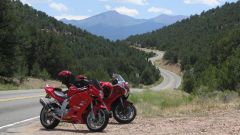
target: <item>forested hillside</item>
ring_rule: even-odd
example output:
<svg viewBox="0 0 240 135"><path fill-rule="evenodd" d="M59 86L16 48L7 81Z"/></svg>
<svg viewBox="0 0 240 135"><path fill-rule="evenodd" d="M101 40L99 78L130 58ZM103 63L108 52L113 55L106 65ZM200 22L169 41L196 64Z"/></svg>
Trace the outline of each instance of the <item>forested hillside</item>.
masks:
<svg viewBox="0 0 240 135"><path fill-rule="evenodd" d="M149 33L143 35L133 36L127 39L128 44L133 44L140 45L144 47L155 47L160 50L166 50L167 52L164 57L172 63L181 63L181 67L184 72L184 81L183 86L186 91L191 92L202 92L212 90L240 90L240 13L240 1L233 3L227 3L221 7L219 7L200 14L202 15L194 15L189 18L165 28Z"/></svg>
<svg viewBox="0 0 240 135"><path fill-rule="evenodd" d="M91 78L95 78L99 79L108 80L111 73L120 73L128 80L135 84L141 83L145 84L150 82L145 81L146 78L151 80L150 83L152 83L159 79L159 71L147 61L148 55L131 48L125 45L120 45L120 43L114 43L101 37L94 36L87 32L73 26L62 23L42 12L38 11L27 5L23 5L19 0L1 0L0 3L0 76L17 78L21 79L27 76L31 76L41 78L55 78L58 72L65 69L73 71L75 74L79 73L84 74Z"/></svg>

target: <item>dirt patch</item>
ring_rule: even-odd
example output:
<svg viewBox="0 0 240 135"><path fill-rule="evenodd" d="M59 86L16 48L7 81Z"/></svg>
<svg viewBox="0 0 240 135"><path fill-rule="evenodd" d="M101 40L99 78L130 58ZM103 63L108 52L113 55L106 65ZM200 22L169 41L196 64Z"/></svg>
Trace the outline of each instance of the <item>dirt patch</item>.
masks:
<svg viewBox="0 0 240 135"><path fill-rule="evenodd" d="M52 85L50 86L61 87L65 87L61 82L54 80L45 80L33 78L26 78L21 84L20 82L15 84L13 83L4 84L0 83L0 90L14 90L31 89L41 89L47 84ZM19 81L18 79L17 81Z"/></svg>
<svg viewBox="0 0 240 135"><path fill-rule="evenodd" d="M120 125L111 119L111 120L107 128L103 132L97 134L116 135L128 135L133 134L144 135L148 134L149 135L175 134L182 135L191 134L189 135L202 134L209 134L214 135L225 134L223 135L230 134L240 134L240 125L239 121L240 117L240 111L235 109L229 109L227 110L217 110L209 112L204 116L195 116L173 117L159 117L151 118L137 117L133 123L126 125ZM31 124L24 127L17 128L13 129L9 129L5 132L7 135L7 132L12 134L25 135L45 135L49 134L54 135L69 135L82 133L91 135L96 133L89 132L85 125L76 125L79 130L75 130L70 124L62 124L55 129L56 130L48 131L44 130L38 121L36 121Z"/></svg>
<svg viewBox="0 0 240 135"><path fill-rule="evenodd" d="M157 59L156 64L160 65L160 67L168 70L172 72L176 73L176 74L181 76L182 74L180 64L173 64L167 63L169 62L163 59L159 59L161 60L158 60Z"/></svg>

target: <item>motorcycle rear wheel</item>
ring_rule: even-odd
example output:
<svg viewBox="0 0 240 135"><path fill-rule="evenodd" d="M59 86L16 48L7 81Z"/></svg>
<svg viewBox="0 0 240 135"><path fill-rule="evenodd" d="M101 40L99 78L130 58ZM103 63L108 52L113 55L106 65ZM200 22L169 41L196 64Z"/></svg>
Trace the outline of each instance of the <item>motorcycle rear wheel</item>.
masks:
<svg viewBox="0 0 240 135"><path fill-rule="evenodd" d="M88 113L87 117L86 124L89 130L95 132L100 132L104 130L106 128L109 121L109 116L108 111L102 109L98 110L96 115L95 118L95 120L92 115L95 115L91 113L93 112Z"/></svg>
<svg viewBox="0 0 240 135"><path fill-rule="evenodd" d="M113 109L113 113L114 119L118 122L122 124L127 124L132 122L135 118L137 114L137 112L135 106L132 104L128 103L126 107L124 109L120 103L116 105Z"/></svg>
<svg viewBox="0 0 240 135"><path fill-rule="evenodd" d="M53 129L57 126L59 126L57 125L61 122L59 120L54 118L47 109L43 107L40 114L40 121L43 127L47 129Z"/></svg>

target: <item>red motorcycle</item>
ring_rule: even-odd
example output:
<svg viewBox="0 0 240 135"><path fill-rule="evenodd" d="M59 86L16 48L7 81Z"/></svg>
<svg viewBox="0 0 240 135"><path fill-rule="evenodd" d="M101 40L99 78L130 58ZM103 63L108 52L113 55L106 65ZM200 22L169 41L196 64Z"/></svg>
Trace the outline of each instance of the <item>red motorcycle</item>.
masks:
<svg viewBox="0 0 240 135"><path fill-rule="evenodd" d="M91 81L86 81L84 87L79 88L72 84L68 84L68 90L64 93L61 89L52 87L47 85L45 88L47 94L45 98L41 98L40 101L43 107L40 114L40 119L42 126L48 129L52 129L56 127L60 122L65 122L75 124L86 124L89 130L94 132L98 132L104 130L108 124L109 118L109 114L106 107L103 102L102 97L103 99L103 94L100 89L100 84L95 79Z"/></svg>
<svg viewBox="0 0 240 135"><path fill-rule="evenodd" d="M114 74L112 79L111 82L100 82L101 85L103 89L104 97L104 102L106 105L109 111L111 111L115 120L119 122L119 123L126 124L131 122L135 119L137 112L135 107L132 103L127 100L129 96L129 91L128 82L127 82L123 79L121 75L115 74Z"/></svg>

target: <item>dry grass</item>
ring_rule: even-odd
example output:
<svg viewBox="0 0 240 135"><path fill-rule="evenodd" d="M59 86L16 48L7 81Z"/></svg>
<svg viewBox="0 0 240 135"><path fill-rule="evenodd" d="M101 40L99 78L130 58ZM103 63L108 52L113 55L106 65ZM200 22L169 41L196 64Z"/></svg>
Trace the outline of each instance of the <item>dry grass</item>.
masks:
<svg viewBox="0 0 240 135"><path fill-rule="evenodd" d="M41 79L32 78L28 78L24 80L24 82L18 85L10 84L0 84L0 90L11 90L26 89L39 89L43 88L46 84L52 85L50 86L62 87L62 86L61 82L53 80L47 80L45 81Z"/></svg>
<svg viewBox="0 0 240 135"><path fill-rule="evenodd" d="M0 84L0 91L3 90L12 90L17 89L19 88L15 85L11 84Z"/></svg>
<svg viewBox="0 0 240 135"><path fill-rule="evenodd" d="M181 116L198 115L207 115L209 111L218 110L226 110L231 108L235 108L239 109L240 107L240 100L237 93L233 92L219 92L213 96L193 96L181 91L177 90L164 90L166 91L156 92L152 92L148 91L143 93L136 93L132 94L130 98L135 104L137 108L138 112L138 114L147 117L153 117L157 116L168 117L173 117L173 116L177 117Z"/></svg>
<svg viewBox="0 0 240 135"><path fill-rule="evenodd" d="M50 84L49 85L57 87L61 87L62 83L61 85L61 82L53 80L45 80L33 78L27 78L19 87L19 89L34 89L43 88L46 84Z"/></svg>

